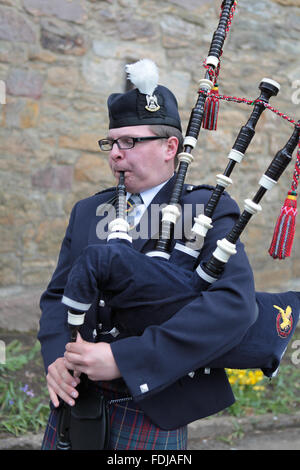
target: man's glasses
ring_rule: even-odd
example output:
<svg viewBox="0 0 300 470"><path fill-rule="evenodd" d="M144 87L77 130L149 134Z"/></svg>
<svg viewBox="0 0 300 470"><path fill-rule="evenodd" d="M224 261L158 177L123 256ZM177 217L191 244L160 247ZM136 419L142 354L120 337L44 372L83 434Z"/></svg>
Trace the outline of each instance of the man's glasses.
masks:
<svg viewBox="0 0 300 470"><path fill-rule="evenodd" d="M160 139L165 139L168 137L154 136L150 136L148 137L121 137L117 139L102 139L98 141L99 146L102 151L109 151L114 147L112 146L116 143L119 149L123 150L124 149L130 149L134 147L136 143Z"/></svg>

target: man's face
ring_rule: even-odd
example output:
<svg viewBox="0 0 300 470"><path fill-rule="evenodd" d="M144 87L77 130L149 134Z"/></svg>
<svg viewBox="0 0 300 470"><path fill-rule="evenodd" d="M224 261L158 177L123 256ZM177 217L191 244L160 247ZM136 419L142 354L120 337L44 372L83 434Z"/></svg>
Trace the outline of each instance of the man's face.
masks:
<svg viewBox="0 0 300 470"><path fill-rule="evenodd" d="M112 172L118 181L120 171L125 171L125 181L126 189L132 193L141 192L157 185L165 181L172 176L174 169L173 160L176 153L176 148L174 149L174 138L142 142L137 142L133 148L129 149L119 149L115 142L109 156L109 162ZM108 138L117 139L121 137L146 137L155 135L149 126L143 125L141 126L134 126L111 129L109 131ZM168 142L171 139L171 144Z"/></svg>

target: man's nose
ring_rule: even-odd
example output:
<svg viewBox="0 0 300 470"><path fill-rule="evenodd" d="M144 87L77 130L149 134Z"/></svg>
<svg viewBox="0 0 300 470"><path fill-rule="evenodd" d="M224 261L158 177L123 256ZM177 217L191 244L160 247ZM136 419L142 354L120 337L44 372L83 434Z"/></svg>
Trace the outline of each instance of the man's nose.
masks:
<svg viewBox="0 0 300 470"><path fill-rule="evenodd" d="M111 158L116 159L120 159L124 158L124 152L118 148L117 142L114 142L111 150L110 153Z"/></svg>

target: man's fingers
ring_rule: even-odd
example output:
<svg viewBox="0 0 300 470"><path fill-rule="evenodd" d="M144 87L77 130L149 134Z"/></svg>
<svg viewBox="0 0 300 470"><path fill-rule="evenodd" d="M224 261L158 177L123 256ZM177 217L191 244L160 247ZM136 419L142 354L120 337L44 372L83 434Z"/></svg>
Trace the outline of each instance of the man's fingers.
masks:
<svg viewBox="0 0 300 470"><path fill-rule="evenodd" d="M48 384L48 390L50 398L50 399L55 407L57 408L59 405L59 400L57 395Z"/></svg>
<svg viewBox="0 0 300 470"><path fill-rule="evenodd" d="M76 343L84 343L85 342L82 338L79 332L77 334Z"/></svg>
<svg viewBox="0 0 300 470"><path fill-rule="evenodd" d="M58 398L59 397L67 403L72 406L75 404L74 398L75 400L79 394L75 388L81 380L77 377L73 377L66 367L64 358L61 358L49 366L48 370L47 379L47 384L51 401L53 402L54 406L58 406L59 403Z"/></svg>
<svg viewBox="0 0 300 470"><path fill-rule="evenodd" d="M64 353L64 357L66 361L65 364L69 364L66 366L69 367L73 368L73 365L82 365L86 363L85 355L84 357L83 355L76 353L78 352L71 352L67 351Z"/></svg>
<svg viewBox="0 0 300 470"><path fill-rule="evenodd" d="M60 398L71 406L73 406L75 403L74 399L76 399L78 395L78 394L77 390L73 387L69 385L64 382L62 382L58 384L57 382L53 381L51 377L49 377L47 381L48 383L48 388L50 396L51 399L55 407L56 406L57 406L58 401L57 400L57 396L61 397ZM75 380L74 383L75 385Z"/></svg>

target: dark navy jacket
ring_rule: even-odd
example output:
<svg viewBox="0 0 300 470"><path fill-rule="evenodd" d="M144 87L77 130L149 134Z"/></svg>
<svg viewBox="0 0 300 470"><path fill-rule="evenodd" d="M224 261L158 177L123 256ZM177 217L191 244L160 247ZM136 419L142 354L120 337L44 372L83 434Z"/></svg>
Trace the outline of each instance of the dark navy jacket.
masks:
<svg viewBox="0 0 300 470"><path fill-rule="evenodd" d="M199 297L176 313L173 317L161 325L148 327L142 335L122 339L110 338L112 351L123 378L134 399L150 418L163 429L172 429L217 412L229 406L235 401L224 369L211 369L209 374L205 371L205 366L236 346L255 320L255 292L252 272L242 244L238 242L236 255L231 257L227 264L222 279L203 293L199 293ZM104 239L98 239L97 231L104 216L99 207L114 196L114 187L81 201L74 206L62 245L56 270L40 302L42 313L38 337L40 341L46 370L49 365L64 354L66 343L70 341L67 325L67 308L61 302L67 277L73 263L88 244L107 243ZM208 260L216 246L217 240L224 237L232 227L239 214L238 205L225 193L221 198L213 218L213 228L209 231L201 252L201 259ZM109 308L99 306L99 298L97 298L88 312L82 332L83 339L94 342L93 332L100 322L108 331L113 325L109 323ZM182 199L182 207L187 204L206 204L211 194L211 188L204 186L192 188L185 186ZM174 181L173 177L160 191L151 203L159 204L168 203ZM138 239L133 241L134 248L145 253L155 248L155 239L146 240ZM150 217L150 210L143 217ZM104 340L112 335L103 336Z"/></svg>

